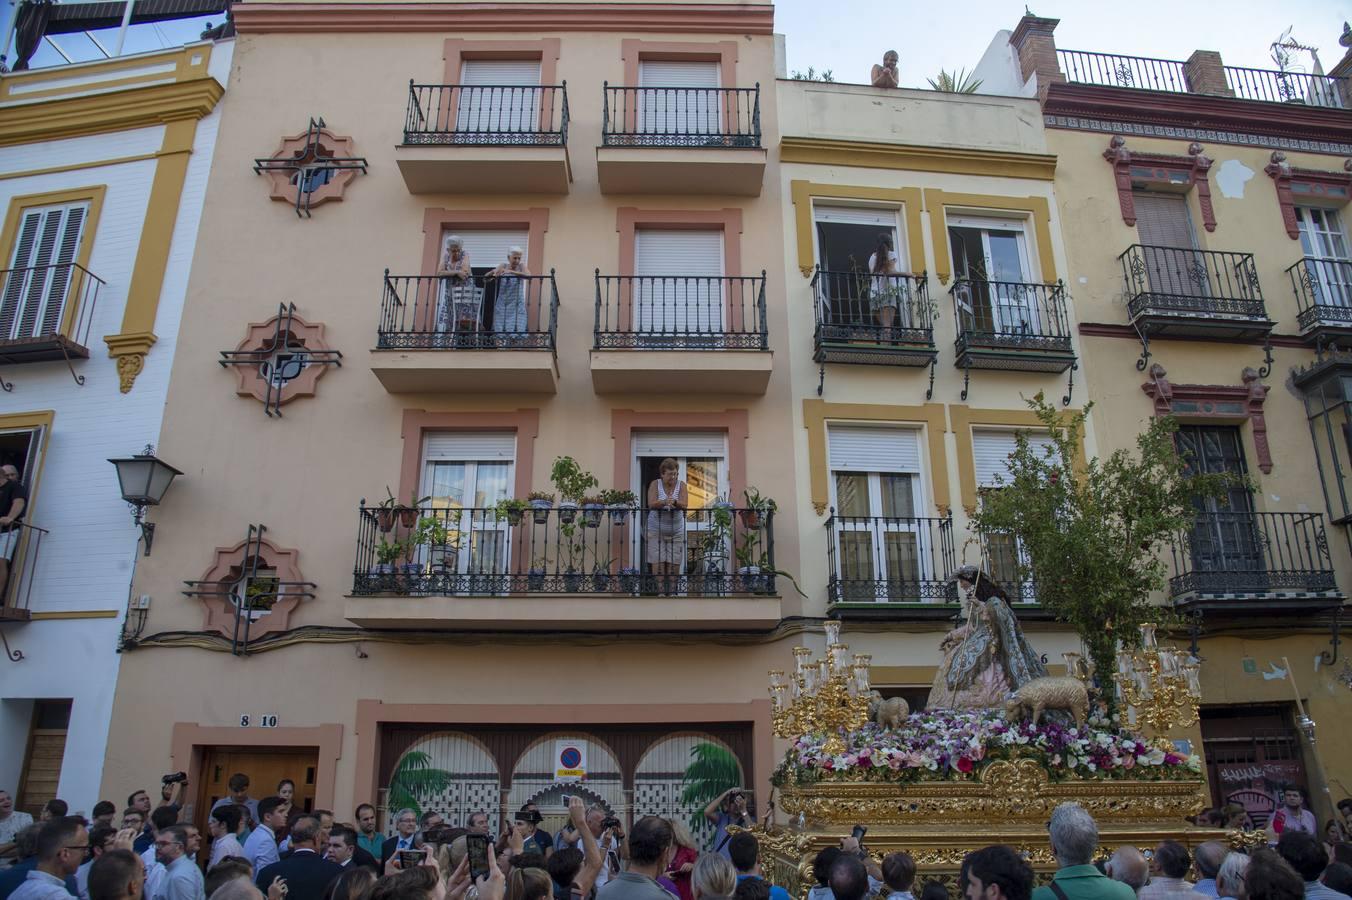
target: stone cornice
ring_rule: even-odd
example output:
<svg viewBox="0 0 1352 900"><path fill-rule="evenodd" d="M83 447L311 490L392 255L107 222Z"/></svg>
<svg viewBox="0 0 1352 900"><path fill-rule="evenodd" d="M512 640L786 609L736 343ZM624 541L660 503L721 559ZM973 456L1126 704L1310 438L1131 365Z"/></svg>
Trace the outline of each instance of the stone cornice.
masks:
<svg viewBox="0 0 1352 900"><path fill-rule="evenodd" d="M224 93L224 88L211 76L172 83L146 86L85 96L11 105L0 108L0 145L11 145L34 141L76 137L165 123L176 120L199 119L211 112Z"/></svg>
<svg viewBox="0 0 1352 900"><path fill-rule="evenodd" d="M786 136L781 140L780 157L782 163L800 163L949 173L954 174L1000 176L1050 181L1054 179L1057 159L1055 155L984 150Z"/></svg>

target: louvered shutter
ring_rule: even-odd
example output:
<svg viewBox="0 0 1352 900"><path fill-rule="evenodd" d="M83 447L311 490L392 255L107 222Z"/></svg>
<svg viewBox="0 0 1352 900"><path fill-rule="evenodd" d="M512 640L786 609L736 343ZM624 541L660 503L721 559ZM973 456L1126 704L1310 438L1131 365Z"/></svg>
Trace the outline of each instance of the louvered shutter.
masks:
<svg viewBox="0 0 1352 900"><path fill-rule="evenodd" d="M718 61L701 62L641 60L639 68L640 85L637 129L639 133L675 135L721 134L721 93L715 89L720 87L720 69Z"/></svg>
<svg viewBox="0 0 1352 900"><path fill-rule="evenodd" d="M920 473L919 431L915 429L871 426L832 426L828 430L829 466L832 471L845 471L891 473Z"/></svg>
<svg viewBox="0 0 1352 900"><path fill-rule="evenodd" d="M1015 431L974 431L973 436L973 448L976 482L979 487L997 487L996 475L1001 476L1008 482L1008 464L1010 455L1014 453L1017 446ZM1025 432L1035 453L1041 454L1045 448L1054 446L1049 435Z"/></svg>
<svg viewBox="0 0 1352 900"><path fill-rule="evenodd" d="M682 230L641 230L636 233L634 304L636 308L636 329L641 333L680 334L721 333L723 329L723 285L720 278L723 274L723 233L719 230L704 231Z"/></svg>
<svg viewBox="0 0 1352 900"><path fill-rule="evenodd" d="M529 268L528 230L502 229L504 230L487 230L457 231L456 233L463 241L465 252L469 255L471 264L475 269L492 268L507 261L507 250L513 246L520 246L526 253L522 261Z"/></svg>
<svg viewBox="0 0 1352 900"><path fill-rule="evenodd" d="M0 334L7 338L29 338L57 332L61 325L67 301L67 293L73 279L73 264L78 255L88 208L87 202L28 210L24 213L0 304Z"/></svg>
<svg viewBox="0 0 1352 900"><path fill-rule="evenodd" d="M1133 196L1139 236L1142 244L1165 247L1192 248L1195 244L1185 197L1176 195L1136 192Z"/></svg>
<svg viewBox="0 0 1352 900"><path fill-rule="evenodd" d="M461 82L467 89L462 91L457 109L457 131L501 133L533 132L538 130L537 115L541 65L539 60L466 60L462 65Z"/></svg>
<svg viewBox="0 0 1352 900"><path fill-rule="evenodd" d="M721 432L639 432L633 437L635 457L664 456L691 458L723 457L726 453L725 433Z"/></svg>
<svg viewBox="0 0 1352 900"><path fill-rule="evenodd" d="M514 461L516 432L492 432L476 433L454 432L435 432L427 434L424 440L424 460L429 461Z"/></svg>
<svg viewBox="0 0 1352 900"><path fill-rule="evenodd" d="M1136 192L1134 196L1138 232L1142 244L1149 288L1153 293L1189 297L1209 296L1210 292L1208 268L1205 257L1195 251L1196 244L1185 198L1177 195Z"/></svg>

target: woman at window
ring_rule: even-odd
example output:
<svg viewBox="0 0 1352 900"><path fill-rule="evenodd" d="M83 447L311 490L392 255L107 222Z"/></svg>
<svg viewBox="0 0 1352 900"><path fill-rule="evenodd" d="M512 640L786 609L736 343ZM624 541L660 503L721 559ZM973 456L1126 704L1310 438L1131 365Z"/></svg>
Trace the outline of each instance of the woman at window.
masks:
<svg viewBox="0 0 1352 900"><path fill-rule="evenodd" d="M289 778L280 780L277 789L277 795L286 801L289 805L294 803L295 782Z"/></svg>
<svg viewBox="0 0 1352 900"><path fill-rule="evenodd" d="M493 305L493 329L499 333L520 334L527 331L526 279L530 274L523 263L524 251L519 245L508 249L507 262L498 265L488 276L496 280L496 294Z"/></svg>
<svg viewBox="0 0 1352 900"><path fill-rule="evenodd" d="M895 277L898 273L899 260L893 248L891 234L883 231L878 237L874 253L869 257L868 266L870 274L870 307L882 327L881 339L890 340L892 326L897 316L900 298L900 279Z"/></svg>
<svg viewBox="0 0 1352 900"><path fill-rule="evenodd" d="M666 458L659 464L659 477L650 484L647 494L648 517L646 527L647 561L652 567L653 573L661 579L661 590L664 595L673 595L678 587L675 576L679 576L683 569L686 556L685 513L688 503L688 488L679 478L679 465L674 458Z"/></svg>
<svg viewBox="0 0 1352 900"><path fill-rule="evenodd" d="M474 294L474 287L470 261L459 235L450 235L447 240L446 247L436 274L441 277L441 297L438 304L437 321L437 330L441 332L465 330L477 330L478 316L478 304Z"/></svg>

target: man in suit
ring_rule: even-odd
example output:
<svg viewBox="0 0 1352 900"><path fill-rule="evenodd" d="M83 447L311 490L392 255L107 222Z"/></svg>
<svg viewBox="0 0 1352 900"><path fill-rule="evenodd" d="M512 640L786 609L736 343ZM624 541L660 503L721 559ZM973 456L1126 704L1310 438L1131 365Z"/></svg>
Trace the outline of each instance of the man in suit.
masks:
<svg viewBox="0 0 1352 900"><path fill-rule="evenodd" d="M379 876L379 864L374 856L358 845L356 831L342 824L334 824L328 837L326 857L329 861L337 863L345 870L354 867L366 867Z"/></svg>
<svg viewBox="0 0 1352 900"><path fill-rule="evenodd" d="M412 809L404 808L399 811L395 820L397 834L385 840L382 846L380 864L381 872L389 860L400 849L417 849L416 836L418 824L417 816Z"/></svg>
<svg viewBox="0 0 1352 900"><path fill-rule="evenodd" d="M256 884L265 895L273 880L280 877L287 885L287 900L322 900L329 884L344 871L338 863L326 860L319 854L317 842L321 826L319 820L312 816L304 816L296 821L291 830L291 847L293 852L288 858L266 866L257 875Z"/></svg>

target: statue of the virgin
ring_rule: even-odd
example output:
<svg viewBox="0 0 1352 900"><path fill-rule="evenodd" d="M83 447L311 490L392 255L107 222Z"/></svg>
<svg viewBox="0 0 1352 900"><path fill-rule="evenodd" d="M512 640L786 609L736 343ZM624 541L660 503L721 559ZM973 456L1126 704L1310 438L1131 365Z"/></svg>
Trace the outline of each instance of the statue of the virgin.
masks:
<svg viewBox="0 0 1352 900"><path fill-rule="evenodd" d="M930 709L978 709L1002 707L1008 694L1034 678L1046 675L1045 666L1024 637L1005 591L976 566L965 566L955 574L966 621L947 634L941 643L942 661L935 676L928 702Z"/></svg>

